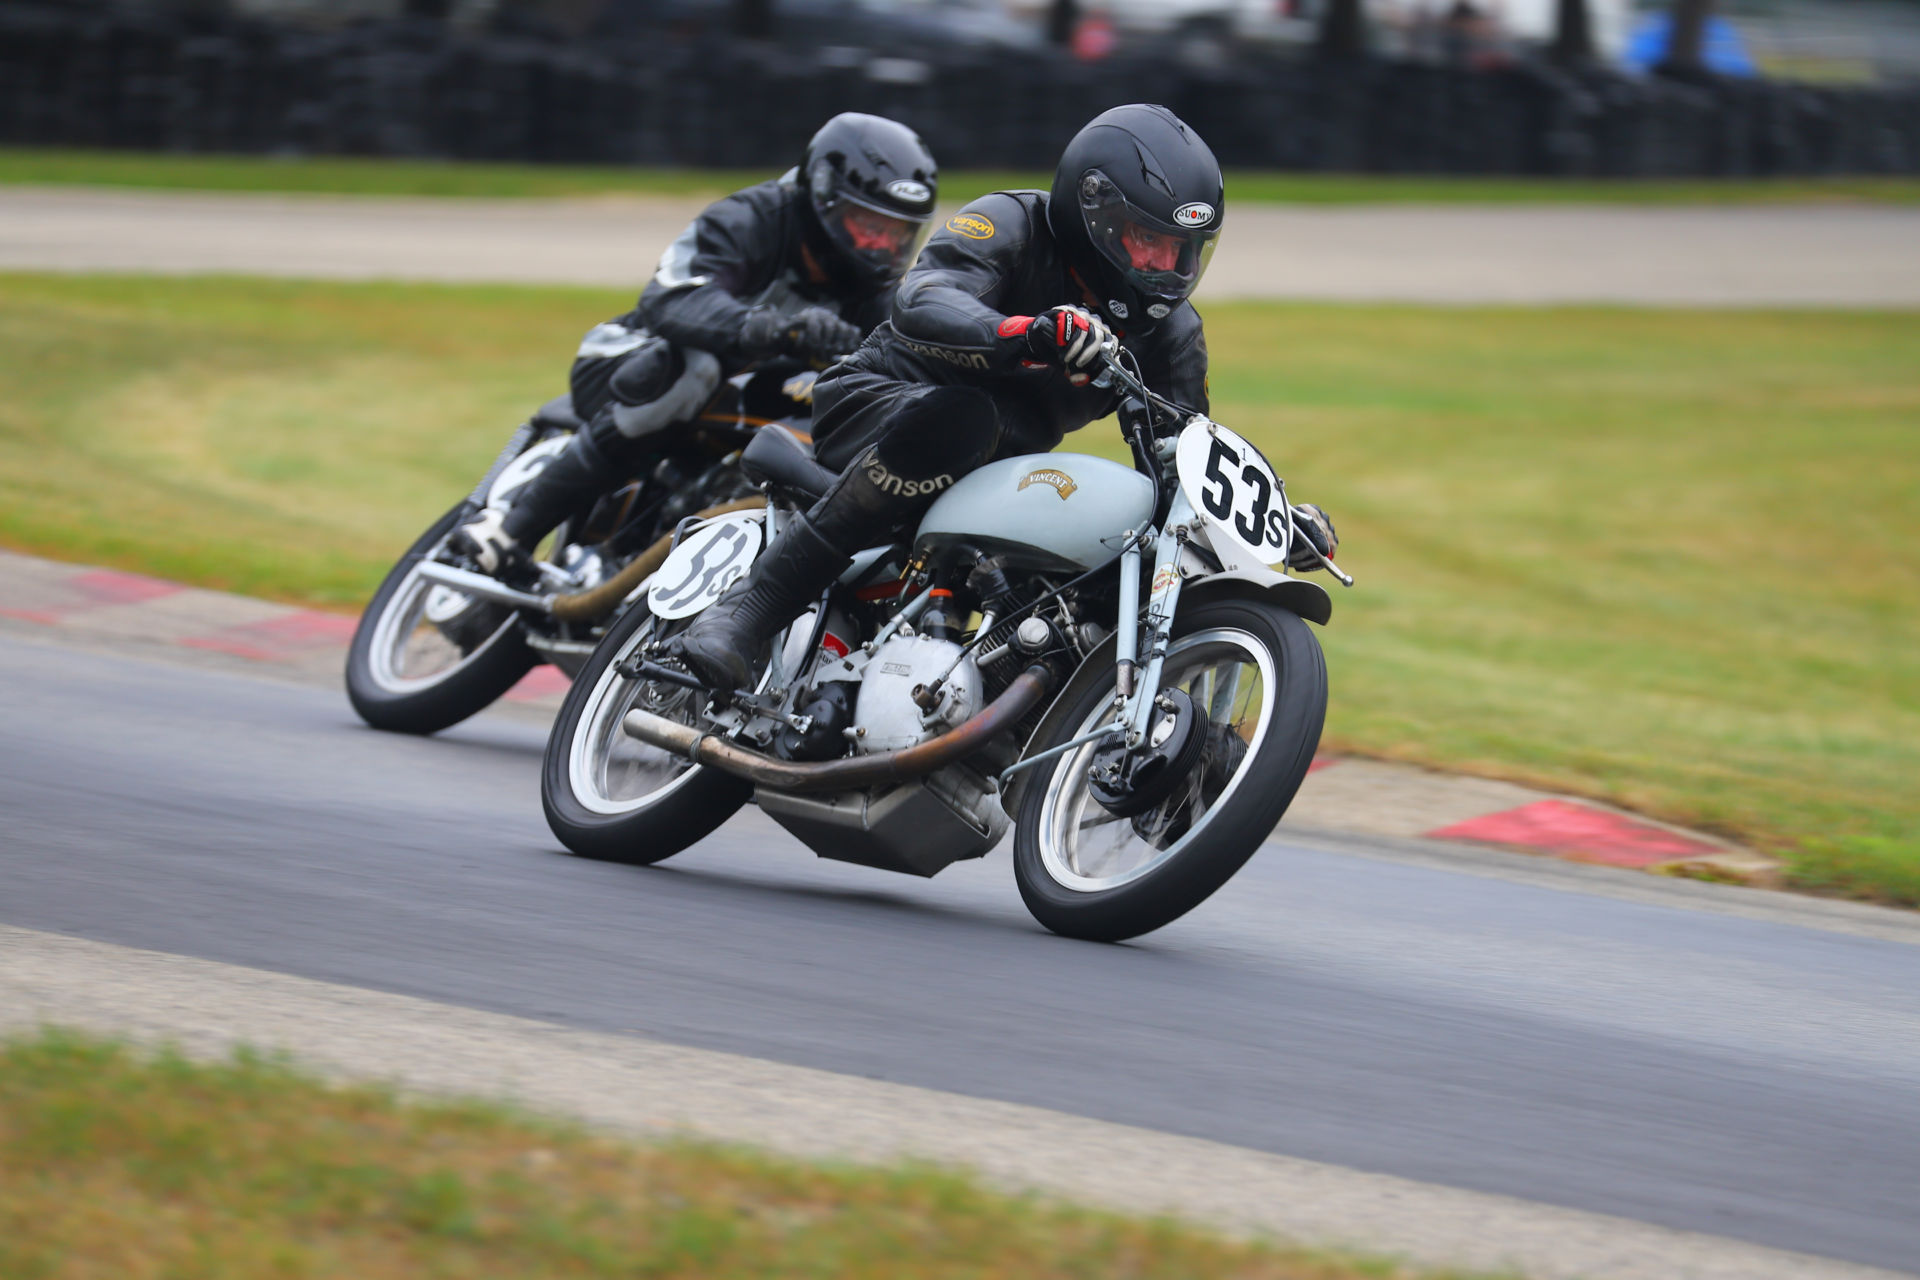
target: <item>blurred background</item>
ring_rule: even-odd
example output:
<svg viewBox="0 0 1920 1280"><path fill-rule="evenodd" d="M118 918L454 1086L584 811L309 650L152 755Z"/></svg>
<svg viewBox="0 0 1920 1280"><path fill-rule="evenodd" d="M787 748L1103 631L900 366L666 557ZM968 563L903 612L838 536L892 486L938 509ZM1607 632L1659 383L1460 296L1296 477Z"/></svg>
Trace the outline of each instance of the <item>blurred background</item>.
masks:
<svg viewBox="0 0 1920 1280"><path fill-rule="evenodd" d="M1331 0L10 0L0 7L0 144L286 154L335 154L743 168L786 165L821 118L841 109L869 110L913 123L949 168L1047 169L1070 132L1101 108L1127 100L1163 101L1196 126L1228 166L1366 172L1652 177L1917 173L1920 169L1920 0Z"/></svg>

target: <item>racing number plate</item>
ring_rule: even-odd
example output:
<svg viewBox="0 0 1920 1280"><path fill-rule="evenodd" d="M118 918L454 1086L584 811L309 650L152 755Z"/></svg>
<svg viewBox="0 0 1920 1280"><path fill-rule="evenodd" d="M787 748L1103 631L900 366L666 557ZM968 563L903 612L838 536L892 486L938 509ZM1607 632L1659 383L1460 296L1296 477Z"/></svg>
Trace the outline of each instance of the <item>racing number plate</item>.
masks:
<svg viewBox="0 0 1920 1280"><path fill-rule="evenodd" d="M1290 534L1282 483L1257 448L1225 427L1197 418L1181 432L1176 449L1176 467L1182 491L1216 538L1223 538L1262 564L1273 565L1285 560Z"/></svg>
<svg viewBox="0 0 1920 1280"><path fill-rule="evenodd" d="M658 619L679 619L704 610L745 574L763 546L763 517L756 513L741 513L718 517L689 533L650 579L647 595L649 609Z"/></svg>

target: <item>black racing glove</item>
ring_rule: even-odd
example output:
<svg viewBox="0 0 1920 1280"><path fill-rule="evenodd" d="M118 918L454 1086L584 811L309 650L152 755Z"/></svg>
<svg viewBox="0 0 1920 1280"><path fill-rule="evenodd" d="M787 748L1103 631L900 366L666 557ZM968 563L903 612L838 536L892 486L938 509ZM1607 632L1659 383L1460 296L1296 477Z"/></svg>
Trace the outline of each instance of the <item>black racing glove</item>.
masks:
<svg viewBox="0 0 1920 1280"><path fill-rule="evenodd" d="M1028 348L1034 359L1063 369L1077 386L1089 380L1103 350L1116 341L1112 332L1099 317L1078 306L1058 306L1036 316L1025 332Z"/></svg>
<svg viewBox="0 0 1920 1280"><path fill-rule="evenodd" d="M1296 504L1291 507L1294 518L1295 540L1288 559L1289 567L1301 571L1321 568L1319 556L1332 560L1340 542L1330 518L1323 509L1313 504Z"/></svg>
<svg viewBox="0 0 1920 1280"><path fill-rule="evenodd" d="M777 355L789 355L808 362L827 363L856 350L862 341L861 330L826 307L812 306L788 316L770 308L755 308L748 313L742 324L740 347L749 358L762 359Z"/></svg>

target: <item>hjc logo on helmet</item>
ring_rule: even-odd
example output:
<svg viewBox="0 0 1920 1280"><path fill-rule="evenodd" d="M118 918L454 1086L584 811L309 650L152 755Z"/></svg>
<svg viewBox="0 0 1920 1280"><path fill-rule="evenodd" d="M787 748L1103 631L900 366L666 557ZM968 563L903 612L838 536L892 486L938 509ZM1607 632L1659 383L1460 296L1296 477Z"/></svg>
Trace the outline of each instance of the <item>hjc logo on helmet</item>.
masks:
<svg viewBox="0 0 1920 1280"><path fill-rule="evenodd" d="M1182 206L1173 213L1173 222L1185 227L1197 228L1212 222L1215 216L1214 207L1204 202L1193 202Z"/></svg>
<svg viewBox="0 0 1920 1280"><path fill-rule="evenodd" d="M922 204L931 199L932 193L925 183L907 179L892 181L886 188L888 194L903 202L911 204Z"/></svg>

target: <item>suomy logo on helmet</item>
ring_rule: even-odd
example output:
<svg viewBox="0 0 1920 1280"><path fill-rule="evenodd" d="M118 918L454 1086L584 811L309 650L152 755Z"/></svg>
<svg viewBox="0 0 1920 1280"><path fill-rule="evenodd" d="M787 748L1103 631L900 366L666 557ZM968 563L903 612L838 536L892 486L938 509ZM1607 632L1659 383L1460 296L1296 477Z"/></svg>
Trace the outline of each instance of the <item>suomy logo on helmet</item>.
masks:
<svg viewBox="0 0 1920 1280"><path fill-rule="evenodd" d="M1179 225L1186 227L1201 227L1213 221L1216 213L1212 205L1203 202L1193 202L1182 206L1173 212L1173 220Z"/></svg>
<svg viewBox="0 0 1920 1280"><path fill-rule="evenodd" d="M905 203L918 204L924 203L931 199L932 193L926 184L908 179L900 179L889 183L886 189L891 196Z"/></svg>
<svg viewBox="0 0 1920 1280"><path fill-rule="evenodd" d="M982 240L990 238L995 234L995 227L991 220L981 216L961 213L951 217L945 224L947 230L968 238Z"/></svg>

